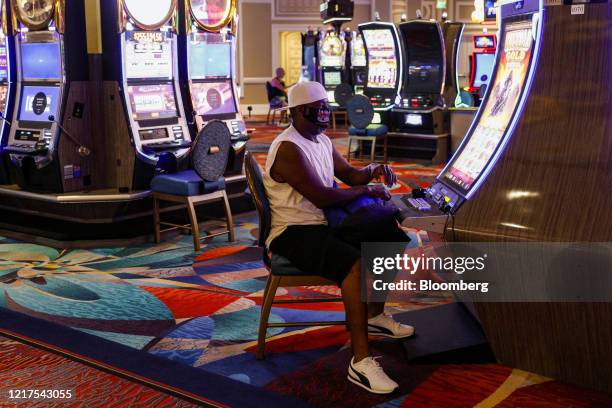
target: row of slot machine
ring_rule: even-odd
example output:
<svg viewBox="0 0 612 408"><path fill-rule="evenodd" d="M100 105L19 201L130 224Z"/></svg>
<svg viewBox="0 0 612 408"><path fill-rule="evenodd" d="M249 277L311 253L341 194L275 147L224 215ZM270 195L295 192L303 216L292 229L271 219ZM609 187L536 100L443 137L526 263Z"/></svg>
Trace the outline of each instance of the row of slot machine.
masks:
<svg viewBox="0 0 612 408"><path fill-rule="evenodd" d="M457 96L461 94L458 75L458 59L464 25L448 21L441 24L432 20L417 19L396 25L378 21L360 25L358 31L347 30L339 34L333 30L322 33L307 32L303 37L303 63L309 73L309 77L322 83L328 91L329 101L334 103L334 88L341 83L347 83L354 87L354 93L366 93L371 99L376 110L386 112L385 119L397 131L433 133L442 131L440 110L455 106ZM470 74L467 92L472 96L470 105L478 104L492 74L497 42L495 34L473 35L474 50L470 57ZM458 99L459 103L466 104L464 100Z"/></svg>
<svg viewBox="0 0 612 408"><path fill-rule="evenodd" d="M2 184L17 184L21 190L48 193L57 193L99 189L123 192L146 190L153 176L161 170L183 168L188 165L190 146L201 128L212 119L224 121L230 131L234 148L227 173L241 171L241 159L247 139L246 128L239 110L235 73L236 12L234 0L207 1L203 0L128 0L105 2L100 9L101 53L98 58L87 50L85 2L74 0L46 1L2 0L2 35L0 49L0 76L4 125L2 129Z"/></svg>
<svg viewBox="0 0 612 408"><path fill-rule="evenodd" d="M358 94L362 93L366 82L367 70L366 51L360 31L352 31L348 28L339 33L332 29L325 32L320 31L314 32L310 30L302 35L302 47L303 79L315 80L321 82L327 91L329 100L332 105L336 105L334 91L337 86L343 83L351 85L354 93Z"/></svg>

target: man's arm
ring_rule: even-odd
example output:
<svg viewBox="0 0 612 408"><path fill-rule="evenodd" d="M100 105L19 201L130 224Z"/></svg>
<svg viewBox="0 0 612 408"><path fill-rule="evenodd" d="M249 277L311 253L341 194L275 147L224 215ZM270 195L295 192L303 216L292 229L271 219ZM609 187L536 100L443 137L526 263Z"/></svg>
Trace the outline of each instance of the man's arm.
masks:
<svg viewBox="0 0 612 408"><path fill-rule="evenodd" d="M373 179L382 177L386 185L391 186L397 181L397 177L388 165L372 164L359 169L350 165L344 157L333 147L334 170L335 176L348 185L353 186L366 185Z"/></svg>
<svg viewBox="0 0 612 408"><path fill-rule="evenodd" d="M320 208L339 206L351 201L364 194L373 197L387 199L391 198L389 194L384 188L378 186L358 186L347 189L341 189L325 186L315 172L299 147L293 143L289 142L282 142L278 149L274 163L270 171L272 178L278 182L286 182L316 206Z"/></svg>

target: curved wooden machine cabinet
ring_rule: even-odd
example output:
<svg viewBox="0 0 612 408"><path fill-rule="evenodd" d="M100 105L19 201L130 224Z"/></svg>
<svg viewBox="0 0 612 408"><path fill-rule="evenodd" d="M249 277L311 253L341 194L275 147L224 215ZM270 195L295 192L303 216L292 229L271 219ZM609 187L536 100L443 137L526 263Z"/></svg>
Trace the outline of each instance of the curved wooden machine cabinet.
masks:
<svg viewBox="0 0 612 408"><path fill-rule="evenodd" d="M402 207L403 224L445 233L448 240L468 242L612 242L612 102L612 7L610 3L583 4L575 13L570 5L545 6L538 0L504 1L501 5L499 40L496 62L489 87L472 125L457 152L438 176L433 186L421 193L434 210L426 214L406 205L407 197L393 197ZM501 363L569 382L610 392L612 387L612 303L499 303L475 303L475 312L498 359ZM588 271L574 270L581 277Z"/></svg>
<svg viewBox="0 0 612 408"><path fill-rule="evenodd" d="M82 1L66 0L47 1L11 0L12 31L16 52L15 105L8 118L12 125L4 152L8 157L12 177L23 190L53 193L77 191L92 186L91 165L94 155L91 149L90 106L88 84L87 52L84 33L85 29L84 5Z"/></svg>
<svg viewBox="0 0 612 408"><path fill-rule="evenodd" d="M546 7L542 15L541 49L530 94L512 137L483 187L456 213L453 235L460 241L608 242L612 240L612 89L612 3L584 4L584 14L572 14L570 5ZM612 303L490 303L477 305L478 314L499 362L570 382L612 392Z"/></svg>
<svg viewBox="0 0 612 408"><path fill-rule="evenodd" d="M230 131L233 146L225 175L242 173L244 155L248 138L246 126L241 114L239 104L239 95L236 83L236 47L237 29L236 0L183 0L179 41L179 63L185 108L193 117L192 129L194 136L210 121L214 119L223 121Z"/></svg>

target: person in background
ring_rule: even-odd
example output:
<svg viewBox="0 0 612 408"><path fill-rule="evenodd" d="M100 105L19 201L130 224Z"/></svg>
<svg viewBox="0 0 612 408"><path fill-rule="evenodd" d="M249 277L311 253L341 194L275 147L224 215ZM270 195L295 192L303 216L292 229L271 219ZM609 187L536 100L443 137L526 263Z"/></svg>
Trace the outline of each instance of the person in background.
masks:
<svg viewBox="0 0 612 408"><path fill-rule="evenodd" d="M272 89L272 97L277 99L282 102L282 106L286 106L287 102L287 87L284 81L285 73L284 69L281 67L275 69L275 76L270 82Z"/></svg>

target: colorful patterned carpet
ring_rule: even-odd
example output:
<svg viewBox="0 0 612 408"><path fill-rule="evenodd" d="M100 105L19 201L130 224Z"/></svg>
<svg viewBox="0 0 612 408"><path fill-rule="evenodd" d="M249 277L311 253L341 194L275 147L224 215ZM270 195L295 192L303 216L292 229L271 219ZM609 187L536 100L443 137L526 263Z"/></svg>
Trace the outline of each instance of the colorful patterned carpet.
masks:
<svg viewBox="0 0 612 408"><path fill-rule="evenodd" d="M261 250L255 246L258 226L255 213L236 215L236 242L229 244L223 235L207 241L202 251L194 254L191 236L175 236L158 245L150 244L86 250L62 250L0 238L0 309L62 325L73 334L64 339L58 330L44 329L34 333L43 341L48 337L62 338L66 348L83 348L83 343L104 341L115 351L99 354L98 359L108 359L108 366L141 355L157 361L171 362L180 374L172 375L175 382L192 381L195 372L219 374L234 387L225 394L252 396L251 407L257 404L256 393L294 399L296 408L301 404L320 407L490 407L589 407L612 406L612 397L581 389L529 373L494 364L408 364L403 346L397 341L372 339L372 354L383 356L382 362L388 373L398 380L400 388L395 394L384 396L369 394L346 381L346 369L350 356L348 336L343 327L277 328L269 330L269 335L277 335L268 343L266 360L257 362L254 352L261 301L267 273L261 261ZM57 367L61 358L0 338L0 347L8 344L0 358L0 367L11 369L0 377L0 384L17 381L15 373L21 372L28 376L40 369L50 378L63 378ZM341 303L308 303L273 308L270 322L343 319ZM62 360L62 367L71 367L70 374L94 381L106 381L116 390L125 389L136 398L147 398L158 406L179 401L114 377L106 377ZM401 179L399 191L431 182L438 168L424 165L395 163ZM289 299L338 295L337 287L301 287L279 290L279 295ZM415 302L390 305L388 311L400 318L409 312L447 303L447 298L424 297ZM6 320L0 322L0 329L20 331ZM222 227L219 223L208 223L204 229L213 232ZM155 370L145 361L139 363L143 372ZM262 152L257 159L266 160Z"/></svg>

